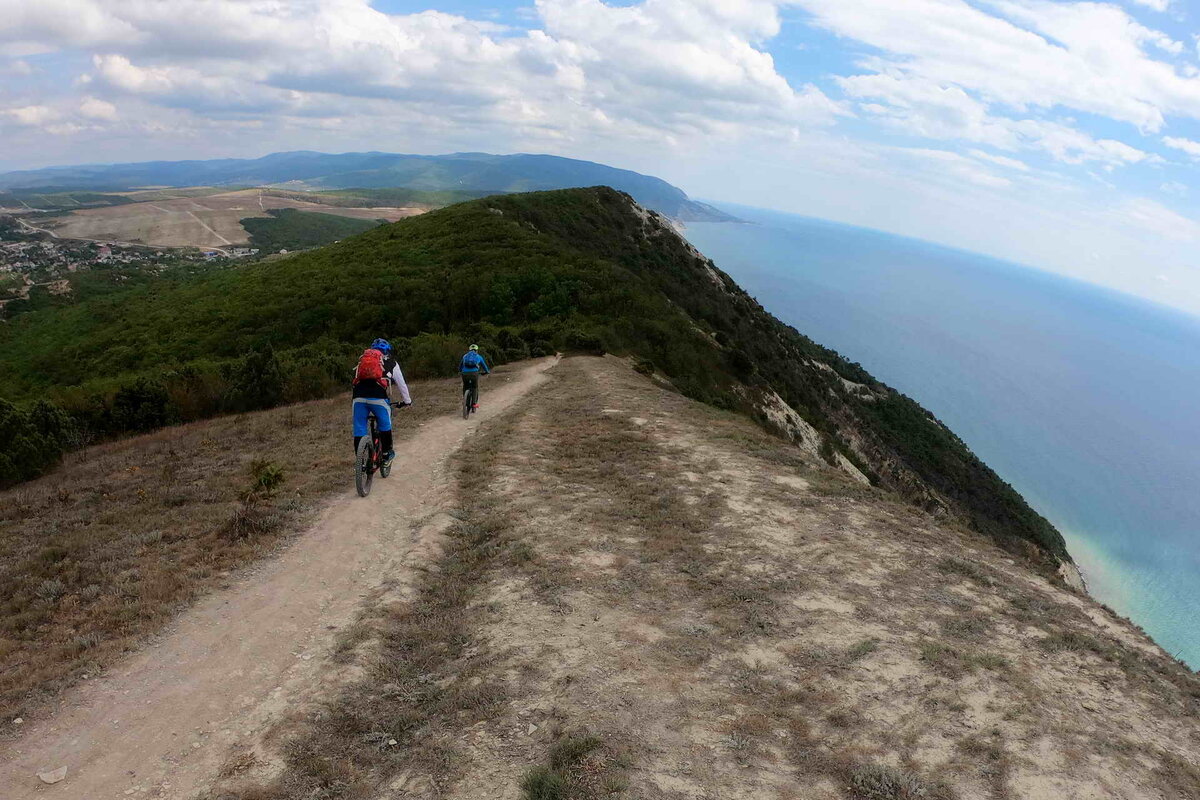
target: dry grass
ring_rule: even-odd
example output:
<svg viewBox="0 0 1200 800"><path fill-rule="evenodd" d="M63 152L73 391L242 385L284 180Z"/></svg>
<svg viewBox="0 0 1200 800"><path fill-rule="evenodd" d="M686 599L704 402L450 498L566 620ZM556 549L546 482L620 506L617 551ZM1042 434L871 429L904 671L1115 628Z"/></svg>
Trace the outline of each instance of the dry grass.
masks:
<svg viewBox="0 0 1200 800"><path fill-rule="evenodd" d="M562 737L550 750L546 764L533 767L525 776L521 784L523 800L598 800L620 794L626 787L626 781L622 774L622 763L611 744L596 736L575 732Z"/></svg>
<svg viewBox="0 0 1200 800"><path fill-rule="evenodd" d="M57 472L0 495L0 719L34 715L35 708L73 681L94 676L162 626L196 597L228 583L234 571L272 552L292 533L304 527L325 496L352 490L348 402L337 398L197 423L96 447L74 455ZM456 400L451 381L417 383L412 389L419 405L396 415L397 441L414 432L418 423L435 415L454 413Z"/></svg>
<svg viewBox="0 0 1200 800"><path fill-rule="evenodd" d="M262 754L272 768L231 770L214 797L234 799L425 797L597 800L602 797L855 800L983 798L1197 796L1200 682L1127 625L1024 568L987 540L940 522L811 460L744 421L660 389L619 359L567 359L511 414L487 422L457 464L461 507L415 592L373 597L334 661L354 676L338 694L278 728ZM55 574L29 591L60 598L68 586ZM290 472L272 504L295 489Z"/></svg>
<svg viewBox="0 0 1200 800"><path fill-rule="evenodd" d="M270 782L224 786L218 797L248 800L283 800L296 797L371 798L402 774L401 787L442 795L456 779L459 767L457 740L464 729L493 717L508 698L506 686L488 671L494 659L473 635L487 612L474 602L493 569L511 559L512 543L506 536L507 522L488 498L488 482L498 449L513 424L510 416L484 422L484 443L456 462L460 495L473 501L456 511L439 559L427 570L411 601L382 605L357 626L350 648L374 640L359 663L363 675L319 707L308 711L298 725L286 721L274 735L283 741L282 768Z"/></svg>
<svg viewBox="0 0 1200 800"><path fill-rule="evenodd" d="M565 361L515 429L495 468L489 498L510 522L507 570L490 572L487 622L477 635L493 645L492 675L522 675L508 708L483 726L489 748L466 747L464 774L509 786L533 774L550 786L565 786L544 763L530 772L528 747L516 746L504 731L522 726L512 715L553 698L552 720L582 720L629 740L628 784L641 796L866 798L1047 796L1051 785L1118 794L1157 784L1186 786L1188 761L1163 761L1164 744L1195 754L1194 677L1163 656L1124 645L1113 636L1138 636L1122 623L1101 631L1086 613L1089 601L1061 591L970 531L946 527L874 490L866 490L731 416L692 404L652 387L618 360ZM465 778L451 794L462 797L490 796L467 790ZM1112 705L1105 715L1093 713L1091 696ZM1137 730L1120 749L1102 744Z"/></svg>

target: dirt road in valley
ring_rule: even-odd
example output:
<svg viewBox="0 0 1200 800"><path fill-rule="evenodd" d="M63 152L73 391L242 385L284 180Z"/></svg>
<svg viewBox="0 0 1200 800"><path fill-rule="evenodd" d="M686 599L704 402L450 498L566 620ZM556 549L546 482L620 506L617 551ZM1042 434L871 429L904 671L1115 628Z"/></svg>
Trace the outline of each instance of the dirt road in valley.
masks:
<svg viewBox="0 0 1200 800"><path fill-rule="evenodd" d="M347 458L346 494L329 506L316 524L275 560L260 564L230 588L209 597L181 616L169 633L99 679L69 693L55 717L32 726L0 750L0 799L59 798L63 800L104 800L129 797L186 798L205 786L229 756L231 747L255 737L271 723L311 701L331 672L328 660L340 630L352 621L362 601L384 580L409 581L435 554L450 494L446 463L470 438L477 425L454 417L432 421L405 444L391 479L377 481L368 499L353 494L351 464ZM555 359L541 359L507 375L496 375L484 389L484 415L493 416L511 405L540 383ZM36 776L66 766L66 780L47 786Z"/></svg>

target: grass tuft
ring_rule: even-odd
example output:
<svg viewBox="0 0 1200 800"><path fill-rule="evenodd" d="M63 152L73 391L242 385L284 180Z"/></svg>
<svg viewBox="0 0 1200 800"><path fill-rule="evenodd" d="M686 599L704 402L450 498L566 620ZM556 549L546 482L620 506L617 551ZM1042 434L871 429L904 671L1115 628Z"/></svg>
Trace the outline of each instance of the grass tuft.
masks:
<svg viewBox="0 0 1200 800"><path fill-rule="evenodd" d="M625 780L618 770L620 765L599 737L575 732L557 741L548 754L548 764L535 766L527 772L521 784L523 800L594 800L619 794L625 787Z"/></svg>
<svg viewBox="0 0 1200 800"><path fill-rule="evenodd" d="M930 785L914 774L884 765L870 764L851 769L847 788L854 800L934 800L938 798L950 798L948 790L939 785Z"/></svg>

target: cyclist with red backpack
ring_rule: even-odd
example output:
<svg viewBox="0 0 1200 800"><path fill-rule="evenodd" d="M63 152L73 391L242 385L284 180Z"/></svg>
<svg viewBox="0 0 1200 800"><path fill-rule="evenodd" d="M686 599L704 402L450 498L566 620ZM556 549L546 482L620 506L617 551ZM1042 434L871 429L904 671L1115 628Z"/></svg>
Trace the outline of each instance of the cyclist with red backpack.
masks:
<svg viewBox="0 0 1200 800"><path fill-rule="evenodd" d="M376 416L381 448L385 451L384 462L389 465L395 458L393 442L389 395L391 385L397 388L401 398L400 407L411 405L411 397L398 363L393 356L392 346L384 339L380 338L373 341L370 347L362 353L356 369L352 393L354 446L356 454L360 439L368 433L368 422L371 415Z"/></svg>

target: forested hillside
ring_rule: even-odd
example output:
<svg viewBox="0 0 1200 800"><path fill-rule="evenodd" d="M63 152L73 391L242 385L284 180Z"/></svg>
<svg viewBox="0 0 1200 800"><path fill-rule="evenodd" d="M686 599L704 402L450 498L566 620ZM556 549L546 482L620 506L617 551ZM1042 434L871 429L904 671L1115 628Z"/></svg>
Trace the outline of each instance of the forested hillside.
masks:
<svg viewBox="0 0 1200 800"><path fill-rule="evenodd" d="M826 460L852 463L875 484L891 489L930 511L961 520L1019 553L1054 564L1067 557L1061 536L952 434L914 402L879 383L860 368L776 320L690 245L663 218L638 206L624 193L603 187L484 198L387 225L320 250L190 278L172 278L70 307L27 314L0 331L0 387L9 400L52 399L76 420L76 438L126 431L321 395L343 387L355 353L375 335L388 335L399 343L402 362L416 377L448 373L467 340L477 340L497 362L564 350L605 351L636 357L642 370L662 375L687 396L765 419L779 397L819 435ZM6 452L19 429L14 424L0 430ZM49 441L50 432L23 433L26 448L37 435ZM6 467L8 481L20 477L15 460Z"/></svg>
<svg viewBox="0 0 1200 800"><path fill-rule="evenodd" d="M285 249L298 249L324 245L368 230L380 224L383 220L358 219L286 208L270 210L270 217L250 217L240 220L250 237L250 244L263 252L272 253Z"/></svg>

